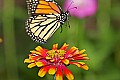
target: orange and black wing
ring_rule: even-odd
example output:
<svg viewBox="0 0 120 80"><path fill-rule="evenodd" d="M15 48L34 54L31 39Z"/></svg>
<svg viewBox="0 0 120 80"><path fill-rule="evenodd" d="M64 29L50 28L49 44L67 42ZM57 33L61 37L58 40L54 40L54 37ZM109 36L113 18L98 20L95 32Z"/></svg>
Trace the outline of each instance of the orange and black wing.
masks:
<svg viewBox="0 0 120 80"><path fill-rule="evenodd" d="M27 5L28 9L28 14L31 15L45 14L61 14L61 8L60 8L58 4L57 6L57 3L53 1L39 0L27 0L27 3L28 7Z"/></svg>

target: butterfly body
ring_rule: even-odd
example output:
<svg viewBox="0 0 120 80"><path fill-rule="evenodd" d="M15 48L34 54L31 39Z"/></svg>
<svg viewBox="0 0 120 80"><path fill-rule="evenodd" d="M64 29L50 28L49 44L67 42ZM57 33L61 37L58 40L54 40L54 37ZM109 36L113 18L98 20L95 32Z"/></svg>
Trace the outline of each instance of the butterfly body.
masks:
<svg viewBox="0 0 120 80"><path fill-rule="evenodd" d="M56 2L52 1L38 0L27 0L28 10L29 17L26 22L26 31L33 41L37 42L38 43L46 43L47 41L54 33L60 26L64 24L64 23L67 19L67 17L69 13L68 11L64 12L62 12L62 8L61 10L60 6L58 6Z"/></svg>
<svg viewBox="0 0 120 80"><path fill-rule="evenodd" d="M67 10L66 12L62 12L60 16L60 19L58 19L60 22L62 24L69 19L66 18L68 18L69 12Z"/></svg>

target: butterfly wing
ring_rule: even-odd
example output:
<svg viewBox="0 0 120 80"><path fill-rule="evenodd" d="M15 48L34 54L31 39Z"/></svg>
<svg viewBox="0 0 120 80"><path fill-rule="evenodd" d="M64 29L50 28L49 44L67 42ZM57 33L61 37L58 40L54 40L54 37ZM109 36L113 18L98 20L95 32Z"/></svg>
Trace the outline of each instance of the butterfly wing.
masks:
<svg viewBox="0 0 120 80"><path fill-rule="evenodd" d="M39 0L27 0L26 3L27 1L28 14L31 15L44 14L50 14L54 13L55 14L60 14L61 13L61 9L59 5L57 5L57 3L53 1Z"/></svg>
<svg viewBox="0 0 120 80"><path fill-rule="evenodd" d="M28 34L29 35L30 35L31 39L34 39L32 40L38 43L43 43L47 42L47 41L53 34L60 26L61 25L60 22L59 23L56 19L56 15L53 15L49 14L47 15L43 15L45 16L40 15L32 17L29 18L26 23L26 30Z"/></svg>
<svg viewBox="0 0 120 80"><path fill-rule="evenodd" d="M47 41L54 33L60 26L61 24L59 20L58 22L58 17L60 16L61 12L61 8L53 1L37 0L27 0L28 13L30 16L28 20L27 18L26 25L26 31L33 41L40 43L44 43L47 42Z"/></svg>
<svg viewBox="0 0 120 80"><path fill-rule="evenodd" d="M28 12L29 16L30 16L34 15L32 14L35 13L36 8L39 3L39 1L37 0L26 0L27 4Z"/></svg>
<svg viewBox="0 0 120 80"><path fill-rule="evenodd" d="M50 1L48 2L44 0L40 0L39 3L41 3L37 5L37 8L35 12L37 14L53 14L51 13L57 14L61 14L61 9L57 4L56 2Z"/></svg>

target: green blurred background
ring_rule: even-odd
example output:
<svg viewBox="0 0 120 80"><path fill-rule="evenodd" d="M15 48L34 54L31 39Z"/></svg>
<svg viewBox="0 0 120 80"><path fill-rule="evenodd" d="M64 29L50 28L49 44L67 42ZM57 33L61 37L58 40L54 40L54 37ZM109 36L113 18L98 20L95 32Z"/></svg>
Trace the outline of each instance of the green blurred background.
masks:
<svg viewBox="0 0 120 80"><path fill-rule="evenodd" d="M90 59L87 63L89 67L89 70L87 71L80 69L75 66L69 66L69 68L73 73L75 76L75 80L120 80L120 0L98 0L98 10L96 14L94 16L88 17L84 19L79 19L72 16L70 19L70 26L72 27L68 28L67 26L63 25L63 29L62 33L60 33L61 29L59 27L59 30L50 38L46 44L38 44L32 41L25 31L25 22L28 17L27 11L26 2L25 0L0 0L0 52L0 80L53 80L53 76L47 74L44 78L41 78L37 76L37 75L39 68L35 68L29 69L27 68L27 64L24 64L24 59L28 57L29 51L33 49L37 46L39 45L44 47L50 49L54 43L59 43L59 47L65 42L73 46L79 47L79 49L85 49L87 50L86 54L87 53ZM64 0L57 0L58 3L62 6ZM66 78L63 80L67 80Z"/></svg>

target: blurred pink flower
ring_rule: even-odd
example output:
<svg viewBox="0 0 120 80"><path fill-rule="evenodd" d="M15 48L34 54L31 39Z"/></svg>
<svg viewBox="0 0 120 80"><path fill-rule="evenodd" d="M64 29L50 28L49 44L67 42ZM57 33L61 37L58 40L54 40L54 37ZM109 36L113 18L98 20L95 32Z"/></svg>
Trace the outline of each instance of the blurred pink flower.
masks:
<svg viewBox="0 0 120 80"><path fill-rule="evenodd" d="M83 18L89 16L91 16L95 14L97 9L97 0L65 0L64 7L63 5L64 9L65 10L69 10L70 14L79 18ZM73 8L76 7L78 8Z"/></svg>

